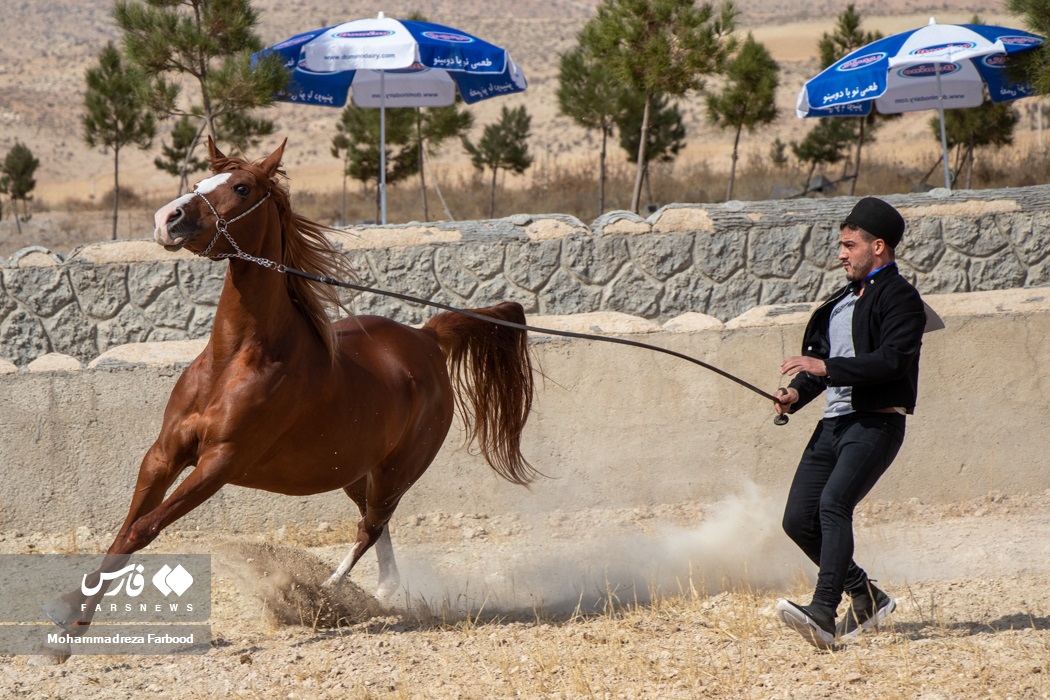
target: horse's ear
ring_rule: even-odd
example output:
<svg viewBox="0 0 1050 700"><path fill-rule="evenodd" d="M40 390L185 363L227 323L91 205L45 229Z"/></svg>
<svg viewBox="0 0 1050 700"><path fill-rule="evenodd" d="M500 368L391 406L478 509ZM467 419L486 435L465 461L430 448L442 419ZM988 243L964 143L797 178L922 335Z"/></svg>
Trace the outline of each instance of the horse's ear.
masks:
<svg viewBox="0 0 1050 700"><path fill-rule="evenodd" d="M260 167L266 173L267 177L272 177L276 174L281 162L283 155L283 151L287 142L287 138L285 138L275 151L263 161Z"/></svg>
<svg viewBox="0 0 1050 700"><path fill-rule="evenodd" d="M210 158L210 162L212 170L215 171L216 164L220 161L224 161L227 160L227 156L218 149L218 148L210 134L207 138L207 144Z"/></svg>

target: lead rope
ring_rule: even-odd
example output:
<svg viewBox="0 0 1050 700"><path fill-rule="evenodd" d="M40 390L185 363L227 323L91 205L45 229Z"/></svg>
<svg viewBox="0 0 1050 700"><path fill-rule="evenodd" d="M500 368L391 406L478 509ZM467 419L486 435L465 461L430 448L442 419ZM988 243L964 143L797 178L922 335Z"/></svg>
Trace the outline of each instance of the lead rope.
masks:
<svg viewBox="0 0 1050 700"><path fill-rule="evenodd" d="M690 362L715 373L775 403L781 403L777 397L726 371L696 358L667 348L628 339L538 327L491 317L430 300L390 291L347 282L321 275L317 275L286 266L280 265L278 271L333 286L390 297L400 300L432 307L501 326L532 332L579 339L584 339L630 346L660 352ZM778 414L773 420L777 426L788 424L788 414Z"/></svg>
<svg viewBox="0 0 1050 700"><path fill-rule="evenodd" d="M532 326L487 316L434 301L396 292L361 285L303 271L245 253L237 244L229 233L227 227L248 214L270 197L270 191L250 208L229 221L223 219L203 194L194 189L194 194L203 199L216 217L217 232L207 247L197 255L214 259L241 259L281 273L297 276L317 282L361 292L381 295L408 302L432 307L496 325L543 334L618 344L660 352L692 363L726 378L768 400L781 403L777 397L726 371L696 358L667 348L628 339ZM229 241L235 252L218 254L213 256L209 254L220 234ZM778 414L773 420L777 426L788 423L788 414Z"/></svg>

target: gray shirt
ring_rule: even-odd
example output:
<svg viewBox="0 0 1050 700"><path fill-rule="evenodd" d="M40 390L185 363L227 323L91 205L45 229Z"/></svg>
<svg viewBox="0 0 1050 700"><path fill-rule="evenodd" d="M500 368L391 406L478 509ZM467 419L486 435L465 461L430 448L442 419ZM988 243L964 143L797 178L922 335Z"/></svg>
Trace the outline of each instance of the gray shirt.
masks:
<svg viewBox="0 0 1050 700"><path fill-rule="evenodd" d="M852 330L854 310L859 296L849 293L835 305L831 312L829 324L829 357L856 357ZM845 415L854 411L852 404L852 387L848 386L829 387L826 392L826 407L824 413L825 418Z"/></svg>

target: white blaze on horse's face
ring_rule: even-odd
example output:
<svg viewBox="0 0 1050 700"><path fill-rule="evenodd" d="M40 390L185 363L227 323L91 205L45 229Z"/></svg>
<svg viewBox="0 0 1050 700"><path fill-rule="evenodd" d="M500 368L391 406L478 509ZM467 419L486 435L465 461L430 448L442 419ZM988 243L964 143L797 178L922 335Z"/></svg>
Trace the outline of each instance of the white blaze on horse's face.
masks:
<svg viewBox="0 0 1050 700"><path fill-rule="evenodd" d="M168 228L169 222L177 223L181 220L180 209L195 198L195 193L188 193L177 198L157 210L154 217L155 225L154 239L156 243L165 246L175 246L183 244L183 237L179 236L173 237ZM233 173L224 173L207 178L196 185L195 191L205 195L209 194L229 180Z"/></svg>

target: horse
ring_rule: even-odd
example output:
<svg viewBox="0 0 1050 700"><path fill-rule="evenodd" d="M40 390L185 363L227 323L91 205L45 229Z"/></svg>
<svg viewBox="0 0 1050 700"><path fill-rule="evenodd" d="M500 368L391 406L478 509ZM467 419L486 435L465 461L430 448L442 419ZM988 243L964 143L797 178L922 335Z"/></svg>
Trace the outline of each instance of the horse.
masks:
<svg viewBox="0 0 1050 700"><path fill-rule="evenodd" d="M100 574L117 570L168 527L229 484L299 497L342 489L359 509L356 541L324 586L338 585L368 549L375 547L379 568L377 597L394 594L400 582L387 524L403 496L428 468L445 441L457 411L465 427L466 439L498 474L514 484L527 485L539 474L521 453L521 440L534 397L533 371L526 330L485 322L486 317L524 325L524 309L513 301L471 311L479 318L443 311L417 329L383 317L350 314L332 323L328 312L342 306L335 290L317 279L353 274L347 261L326 235L331 229L293 212L281 162L287 138L272 154L256 162L224 155L209 137L210 176L156 212L154 240L169 251L184 250L228 264L209 342L177 381L167 403L158 437L142 459L130 508L99 569L84 580L100 590L89 597L80 592L47 614L66 630L84 629L106 588ZM177 478L192 466L192 471L167 495ZM315 277L282 274L289 267Z"/></svg>

